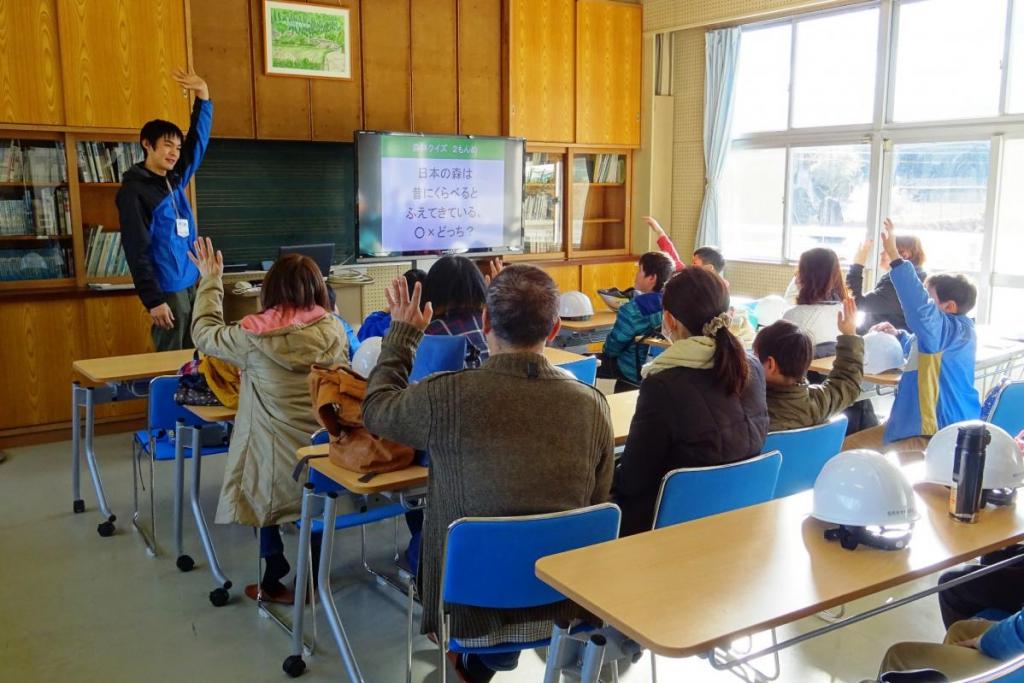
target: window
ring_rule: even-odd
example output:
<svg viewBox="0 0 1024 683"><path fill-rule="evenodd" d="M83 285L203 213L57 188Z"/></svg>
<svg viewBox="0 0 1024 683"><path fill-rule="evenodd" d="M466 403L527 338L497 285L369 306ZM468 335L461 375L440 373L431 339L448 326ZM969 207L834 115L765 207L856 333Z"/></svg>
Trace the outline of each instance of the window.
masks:
<svg viewBox="0 0 1024 683"><path fill-rule="evenodd" d="M821 18L797 22L795 70L793 76L794 99L793 108L793 127L814 127L846 124L869 123L873 116L875 93L878 13L876 9L826 16Z"/></svg>
<svg viewBox="0 0 1024 683"><path fill-rule="evenodd" d="M782 149L746 149L733 151L728 158L722 181L723 191L720 195L719 214L723 226L731 226L723 232L723 248L730 258L778 258L783 234L783 201L785 193L786 151Z"/></svg>
<svg viewBox="0 0 1024 683"><path fill-rule="evenodd" d="M1007 99L1007 111L1011 113L1024 113L1024 3L1017 0L1013 13L1013 27L1010 48L1009 73Z"/></svg>
<svg viewBox="0 0 1024 683"><path fill-rule="evenodd" d="M821 246L832 248L842 257L852 257L857 247L866 235L870 188L869 183L871 151L867 144L838 146L793 148L791 152L789 197L788 206L791 237L787 257L796 261L804 250Z"/></svg>
<svg viewBox="0 0 1024 683"><path fill-rule="evenodd" d="M1007 140L1003 149L1003 166L998 220L996 230L996 244L994 270L999 274L1024 276L1024 197L1020 189L1024 186L1024 139Z"/></svg>
<svg viewBox="0 0 1024 683"><path fill-rule="evenodd" d="M789 80L791 40L791 26L787 24L781 26L745 31L742 36L737 70L733 122L733 137L750 132L782 130L786 128L788 119Z"/></svg>
<svg viewBox="0 0 1024 683"><path fill-rule="evenodd" d="M899 3L899 11L893 117L894 121L921 121L985 117L998 115L1006 18L1006 0L924 0Z"/></svg>

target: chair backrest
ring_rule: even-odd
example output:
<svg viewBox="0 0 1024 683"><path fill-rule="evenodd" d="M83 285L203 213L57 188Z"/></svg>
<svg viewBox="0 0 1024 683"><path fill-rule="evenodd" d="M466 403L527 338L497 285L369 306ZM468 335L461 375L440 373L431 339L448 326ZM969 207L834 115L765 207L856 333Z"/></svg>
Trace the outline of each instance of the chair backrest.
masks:
<svg viewBox="0 0 1024 683"><path fill-rule="evenodd" d="M148 428L151 432L159 430L173 431L179 419L189 426L205 424L205 422L176 402L174 396L178 386L179 377L175 375L154 377L149 383L148 406Z"/></svg>
<svg viewBox="0 0 1024 683"><path fill-rule="evenodd" d="M460 370L464 368L467 349L467 339L463 336L426 335L422 339L417 350L414 362L409 377L409 382L416 382L432 374L439 372Z"/></svg>
<svg viewBox="0 0 1024 683"><path fill-rule="evenodd" d="M654 529L661 528L764 502L771 500L782 461L782 454L776 451L756 456L750 459L719 466L675 469L663 477L655 511Z"/></svg>
<svg viewBox="0 0 1024 683"><path fill-rule="evenodd" d="M563 600L564 596L537 578L534 566L537 560L543 557L615 539L618 535L621 513L618 507L610 502L584 508L555 513L515 517L463 518L456 520L448 527L443 566L441 604L450 603L492 608L523 608L549 604Z"/></svg>
<svg viewBox="0 0 1024 683"><path fill-rule="evenodd" d="M597 378L598 359L592 356L556 366L570 373L579 381L594 386Z"/></svg>
<svg viewBox="0 0 1024 683"><path fill-rule="evenodd" d="M1001 387L988 416L989 422L1003 429L1012 436L1016 436L1024 427L1024 380L1009 381Z"/></svg>
<svg viewBox="0 0 1024 683"><path fill-rule="evenodd" d="M827 461L839 453L842 449L848 422L845 415L839 414L831 418L828 422L812 427L768 433L762 452L780 451L784 457L773 497L779 498L813 488L816 478Z"/></svg>

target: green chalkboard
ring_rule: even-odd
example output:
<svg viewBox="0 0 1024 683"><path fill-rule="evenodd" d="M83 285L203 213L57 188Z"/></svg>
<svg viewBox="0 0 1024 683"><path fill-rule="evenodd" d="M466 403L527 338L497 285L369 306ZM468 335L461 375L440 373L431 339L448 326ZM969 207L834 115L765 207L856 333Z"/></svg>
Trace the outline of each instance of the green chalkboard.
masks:
<svg viewBox="0 0 1024 683"><path fill-rule="evenodd" d="M260 261L276 259L278 246L334 242L336 264L352 258L355 245L355 189L353 144L335 143L251 141L215 139L211 141L205 158L196 176L198 227L200 234L212 238L215 246L223 251L226 263L244 263L258 268Z"/></svg>

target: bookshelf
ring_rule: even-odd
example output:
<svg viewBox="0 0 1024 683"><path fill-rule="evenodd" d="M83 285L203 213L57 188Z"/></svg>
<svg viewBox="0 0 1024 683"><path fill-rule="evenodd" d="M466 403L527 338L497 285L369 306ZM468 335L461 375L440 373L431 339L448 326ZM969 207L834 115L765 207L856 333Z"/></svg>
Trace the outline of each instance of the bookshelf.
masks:
<svg viewBox="0 0 1024 683"><path fill-rule="evenodd" d="M571 198L569 223L570 227L569 257L586 257L627 254L630 247L630 198L632 153L627 150L574 148L570 150L571 178L569 193Z"/></svg>
<svg viewBox="0 0 1024 683"><path fill-rule="evenodd" d="M566 154L548 151L531 151L526 154L524 184L523 224L524 228L524 253L532 255L560 255L564 252L563 223L564 169Z"/></svg>

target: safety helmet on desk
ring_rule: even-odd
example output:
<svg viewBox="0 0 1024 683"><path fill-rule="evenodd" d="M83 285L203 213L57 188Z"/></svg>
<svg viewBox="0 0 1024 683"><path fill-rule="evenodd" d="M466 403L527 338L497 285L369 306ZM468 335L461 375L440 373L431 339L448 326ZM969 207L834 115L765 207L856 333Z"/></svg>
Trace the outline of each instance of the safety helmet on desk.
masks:
<svg viewBox="0 0 1024 683"><path fill-rule="evenodd" d="M367 338L354 353L352 360L352 369L364 378L368 378L377 363L381 350L382 337L376 336Z"/></svg>
<svg viewBox="0 0 1024 683"><path fill-rule="evenodd" d="M1004 498L1013 496L1010 492L1024 485L1024 457L1012 436L996 425L976 420L969 420L952 424L938 431L931 439L925 452L925 481L946 486L952 486L952 475L959 428L982 425L986 428L991 437L986 449L983 483L986 501L996 503L1010 502ZM989 492L1003 490L1007 493L993 495Z"/></svg>
<svg viewBox="0 0 1024 683"><path fill-rule="evenodd" d="M560 318L568 320L589 320L594 314L593 306L591 300L583 293L579 291L570 291L561 294L559 301L559 314Z"/></svg>
<svg viewBox="0 0 1024 683"><path fill-rule="evenodd" d="M778 295L769 295L757 301L754 307L754 316L759 327L769 326L782 318L785 312L792 307L784 298Z"/></svg>
<svg viewBox="0 0 1024 683"><path fill-rule="evenodd" d="M870 374L877 374L890 370L902 368L905 362L902 345L896 337L888 333L874 331L864 335L864 372Z"/></svg>
<svg viewBox="0 0 1024 683"><path fill-rule="evenodd" d="M864 449L841 452L827 462L816 479L813 494L813 517L821 521L838 525L838 528L825 530L825 539L840 541L843 548L853 550L860 543L883 549L902 549L908 544L913 523L919 518L913 489L898 467L877 452Z"/></svg>

